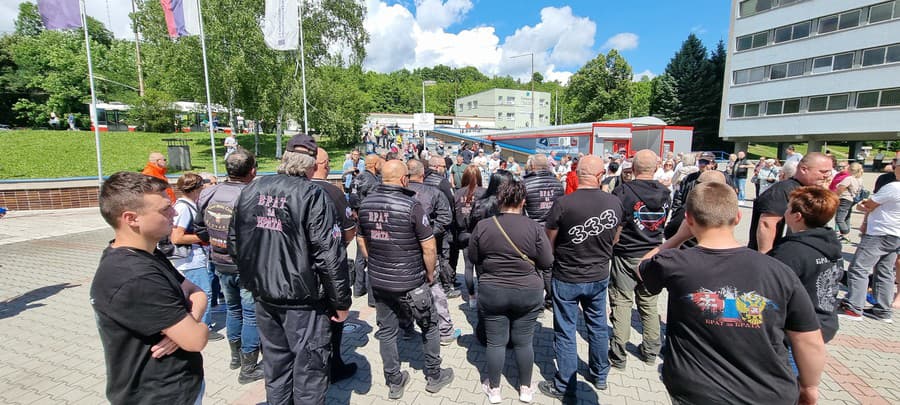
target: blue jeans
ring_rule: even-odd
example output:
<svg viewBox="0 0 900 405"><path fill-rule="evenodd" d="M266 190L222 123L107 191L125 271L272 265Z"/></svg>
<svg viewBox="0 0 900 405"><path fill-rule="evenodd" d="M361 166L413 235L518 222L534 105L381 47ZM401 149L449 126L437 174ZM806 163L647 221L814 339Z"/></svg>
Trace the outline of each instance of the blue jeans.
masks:
<svg viewBox="0 0 900 405"><path fill-rule="evenodd" d="M238 273L231 274L219 272L218 274L227 307L226 322L226 331L227 339L231 342L241 340L241 351L248 354L260 348L259 334L256 321L255 304L252 294L240 286L240 277Z"/></svg>
<svg viewBox="0 0 900 405"><path fill-rule="evenodd" d="M746 198L745 192L747 180L747 178L734 177L734 181L738 189L738 197L739 201L744 201Z"/></svg>
<svg viewBox="0 0 900 405"><path fill-rule="evenodd" d="M579 304L584 312L584 317L587 329L589 348L589 377L596 382L605 384L610 368L608 353L609 347L606 303L609 279L585 283L569 283L553 278L552 280L554 321L554 348L557 358L558 371L555 377L556 388L561 391L575 388L578 361L576 341Z"/></svg>
<svg viewBox="0 0 900 405"><path fill-rule="evenodd" d="M199 287L207 296L207 307L202 317L201 321L208 326L211 326L210 306L212 297L211 286L209 272L207 267L184 270L183 273L186 279L187 279Z"/></svg>

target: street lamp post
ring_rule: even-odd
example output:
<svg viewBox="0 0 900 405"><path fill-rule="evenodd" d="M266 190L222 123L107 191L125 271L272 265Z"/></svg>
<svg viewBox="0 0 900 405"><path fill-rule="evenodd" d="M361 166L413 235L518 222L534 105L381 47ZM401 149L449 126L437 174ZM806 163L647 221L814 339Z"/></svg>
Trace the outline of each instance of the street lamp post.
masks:
<svg viewBox="0 0 900 405"><path fill-rule="evenodd" d="M430 86L436 84L436 81L432 80L422 80L422 114L426 113L425 94L425 87ZM423 131L422 134L423 148L427 151L427 132Z"/></svg>
<svg viewBox="0 0 900 405"><path fill-rule="evenodd" d="M534 87L534 62L533 53L527 53L509 57L512 59L526 56L530 56L531 58L531 107L530 126L533 127L535 126L534 121L535 98Z"/></svg>

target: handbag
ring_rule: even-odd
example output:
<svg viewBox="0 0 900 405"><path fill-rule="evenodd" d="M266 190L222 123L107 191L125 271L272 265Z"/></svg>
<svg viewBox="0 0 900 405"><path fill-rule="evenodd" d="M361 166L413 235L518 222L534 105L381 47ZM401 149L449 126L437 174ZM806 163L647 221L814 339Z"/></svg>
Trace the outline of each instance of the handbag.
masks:
<svg viewBox="0 0 900 405"><path fill-rule="evenodd" d="M169 259L184 259L191 255L192 245L188 244L173 244L169 235L167 235L157 243L157 249ZM196 213L192 207L188 204L187 206L192 218L190 228L193 228L192 224L197 213ZM182 201L178 201L177 204ZM192 229L188 229L189 232Z"/></svg>
<svg viewBox="0 0 900 405"><path fill-rule="evenodd" d="M525 254L518 248L508 235L500 224L496 216L493 216L492 219L502 234L509 244L516 252L520 257L521 259L536 268L535 263Z"/></svg>

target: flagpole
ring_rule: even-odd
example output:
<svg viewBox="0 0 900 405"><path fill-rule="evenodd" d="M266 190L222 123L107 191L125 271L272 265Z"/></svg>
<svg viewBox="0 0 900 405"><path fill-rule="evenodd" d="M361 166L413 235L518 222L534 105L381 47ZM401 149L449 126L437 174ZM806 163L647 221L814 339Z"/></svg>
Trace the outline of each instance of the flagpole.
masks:
<svg viewBox="0 0 900 405"><path fill-rule="evenodd" d="M300 46L301 68L301 74L303 97L303 107L304 133L309 134L307 106L307 93L305 75L305 53L304 44L302 16L303 10L302 6L303 4L303 0L298 1L299 34Z"/></svg>
<svg viewBox="0 0 900 405"><path fill-rule="evenodd" d="M98 173L98 182L101 187L103 182L102 169L102 157L99 126L99 117L96 108L97 101L94 80L91 51L86 16L86 0L80 0L80 6L82 25L84 31L86 48L91 98L90 113L94 129L97 165Z"/></svg>
<svg viewBox="0 0 900 405"><path fill-rule="evenodd" d="M204 26L203 22L202 11L200 0L196 0L197 4L200 31L200 35L203 63L206 95L207 101L208 123L212 156L212 161L214 176L218 177L218 170L216 154L216 148L213 125L213 120L211 106L211 100L208 73L207 58L205 42Z"/></svg>

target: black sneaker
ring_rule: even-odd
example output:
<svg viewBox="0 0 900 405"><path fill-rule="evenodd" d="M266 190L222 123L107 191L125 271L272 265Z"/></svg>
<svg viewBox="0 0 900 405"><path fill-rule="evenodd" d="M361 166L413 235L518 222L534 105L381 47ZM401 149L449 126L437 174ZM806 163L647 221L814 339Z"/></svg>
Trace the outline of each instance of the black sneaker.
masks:
<svg viewBox="0 0 900 405"><path fill-rule="evenodd" d="M559 390L555 387L555 383L552 381L542 381L538 383L538 389L545 395L549 397L561 400L565 397L565 392Z"/></svg>
<svg viewBox="0 0 900 405"><path fill-rule="evenodd" d="M451 289L447 291L446 290L446 295L447 299L451 299L459 297L462 295L460 290L456 289Z"/></svg>
<svg viewBox="0 0 900 405"><path fill-rule="evenodd" d="M448 368L444 369L441 369L437 377L433 378L429 378L426 384L425 390L430 393L437 393L443 388L451 383L454 379L454 373L452 369Z"/></svg>
<svg viewBox="0 0 900 405"><path fill-rule="evenodd" d="M595 379L591 378L593 379L589 379L593 385L596 390L607 390L608 386L607 382L600 382L599 380Z"/></svg>
<svg viewBox="0 0 900 405"><path fill-rule="evenodd" d="M222 340L226 337L225 336L217 332L210 330L208 336L208 341L217 341Z"/></svg>
<svg viewBox="0 0 900 405"><path fill-rule="evenodd" d="M396 385L389 385L389 389L388 398L394 400L400 399L403 395L406 387L410 381L410 375L408 371L401 371L401 382Z"/></svg>
<svg viewBox="0 0 900 405"><path fill-rule="evenodd" d="M641 343L638 347L638 352L640 355L641 360L646 364L651 365L651 366L656 364L657 355L648 355L644 352L642 344Z"/></svg>
<svg viewBox="0 0 900 405"><path fill-rule="evenodd" d="M610 364L612 368L614 368L618 370L624 370L626 367L626 362L624 361L614 361L610 360Z"/></svg>
<svg viewBox="0 0 900 405"><path fill-rule="evenodd" d="M330 378L332 383L342 381L351 377L356 373L358 368L357 364L353 363L343 363L343 364L331 367Z"/></svg>
<svg viewBox="0 0 900 405"><path fill-rule="evenodd" d="M863 315L868 318L882 322L887 323L893 323L893 321L891 317L886 317L875 314L872 310L873 309L864 309L863 311Z"/></svg>

